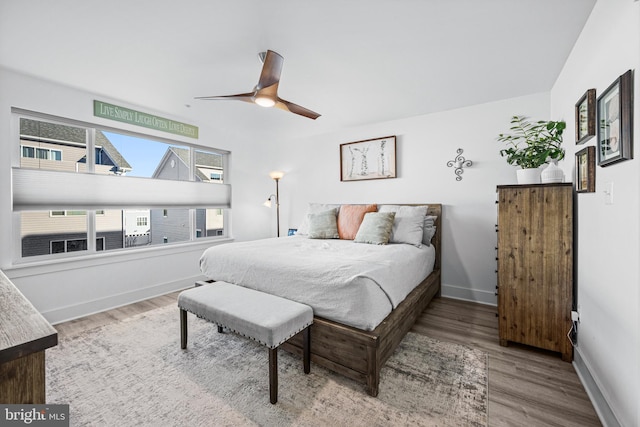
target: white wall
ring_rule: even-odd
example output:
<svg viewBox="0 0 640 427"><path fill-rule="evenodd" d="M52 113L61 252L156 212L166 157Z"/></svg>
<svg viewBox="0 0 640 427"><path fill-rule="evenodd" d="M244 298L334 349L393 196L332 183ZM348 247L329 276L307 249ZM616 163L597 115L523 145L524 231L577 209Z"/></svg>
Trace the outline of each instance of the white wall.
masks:
<svg viewBox="0 0 640 427"><path fill-rule="evenodd" d="M549 118L549 94L538 94L487 104L365 126L338 133L285 143L278 147L279 156L273 167L287 172L281 181L282 217L283 229L290 227L295 228L302 221L308 202L339 203L415 203L431 202L443 204L443 295L495 304L496 266L495 256L496 184L515 184L515 169L499 156L500 145L496 140L497 135L508 130L510 117L516 113L542 119ZM340 182L339 144L384 136L397 135L397 162L398 178L394 179L347 182ZM462 148L466 159L473 161L473 167L464 170L462 181L456 181L453 169L446 166L447 161L455 159L457 148Z"/></svg>
<svg viewBox="0 0 640 427"><path fill-rule="evenodd" d="M620 424L626 426L639 426L640 389L639 354L640 341L639 312L640 303L639 282L640 237L639 232L640 211L639 202L640 164L638 158L640 82L637 77L640 58L640 3L629 0L599 0L551 92L551 115L566 118L568 123L567 141L574 141L574 105L587 89L596 88L598 97L620 75L629 69L635 69L635 100L634 127L636 158L603 168L596 166L596 193L577 194L577 258L578 268L577 279L580 320L576 360L582 362L588 371L582 373L583 377L591 376L598 388L591 391L596 398L600 393ZM614 183L614 205L605 205L603 190L606 182ZM570 157L585 146L568 145ZM599 408L603 417L607 419L607 407ZM565 171L572 173L573 165L565 163ZM596 146L596 137L584 144ZM615 425L616 420L609 420L611 425Z"/></svg>
<svg viewBox="0 0 640 427"><path fill-rule="evenodd" d="M236 177L232 206L243 213L234 218L239 237L244 238L268 237L270 212L261 205L272 190L267 167L255 170L266 148L258 147L254 150L239 150L235 155L234 148L248 146L248 142L234 140L232 136L171 112L155 112L150 108L126 103L41 80L0 68L0 150L3 154L0 158L0 235L3 243L0 247L0 266L16 285L48 320L54 323L147 298L192 285L194 280L201 278L198 266L198 258L210 242L157 247L150 250L103 254L78 260L58 263L44 262L22 266L12 266L12 254L11 163L19 157L17 140L9 124L13 107L144 133L151 136L167 137L177 140L211 146L232 151L231 172L224 177L233 184L234 172ZM93 99L101 100L200 126L200 137L198 141L93 117Z"/></svg>

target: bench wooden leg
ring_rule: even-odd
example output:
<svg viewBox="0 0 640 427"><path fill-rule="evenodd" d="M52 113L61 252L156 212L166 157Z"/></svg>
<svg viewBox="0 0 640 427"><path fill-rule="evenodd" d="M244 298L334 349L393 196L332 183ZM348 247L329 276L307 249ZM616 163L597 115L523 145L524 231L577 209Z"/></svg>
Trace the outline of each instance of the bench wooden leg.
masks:
<svg viewBox="0 0 640 427"><path fill-rule="evenodd" d="M311 348L310 341L310 326L303 331L303 359L304 373L309 375L310 371L310 346Z"/></svg>
<svg viewBox="0 0 640 427"><path fill-rule="evenodd" d="M181 349L186 349L187 345L187 311L181 309L180 312L180 317L181 339Z"/></svg>
<svg viewBox="0 0 640 427"><path fill-rule="evenodd" d="M270 399L270 403L273 404L277 403L278 395L278 383L277 360L277 347L269 350L269 383Z"/></svg>

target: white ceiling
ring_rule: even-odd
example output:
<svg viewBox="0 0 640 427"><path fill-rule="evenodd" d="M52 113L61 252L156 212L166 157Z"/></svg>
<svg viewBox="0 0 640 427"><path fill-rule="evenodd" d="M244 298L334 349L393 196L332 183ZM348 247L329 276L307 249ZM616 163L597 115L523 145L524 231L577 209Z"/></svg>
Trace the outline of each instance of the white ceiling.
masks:
<svg viewBox="0 0 640 427"><path fill-rule="evenodd" d="M326 0L313 2L302 0L119 0L99 1L73 0L0 0L0 65L111 98L166 113L247 139L290 139L335 131L343 128L413 116L550 90L596 0ZM193 100L195 96L224 95L252 91L262 69L256 53L268 49L277 51L285 58L279 91L281 97L323 114L316 121L275 109L266 109L243 102Z"/></svg>

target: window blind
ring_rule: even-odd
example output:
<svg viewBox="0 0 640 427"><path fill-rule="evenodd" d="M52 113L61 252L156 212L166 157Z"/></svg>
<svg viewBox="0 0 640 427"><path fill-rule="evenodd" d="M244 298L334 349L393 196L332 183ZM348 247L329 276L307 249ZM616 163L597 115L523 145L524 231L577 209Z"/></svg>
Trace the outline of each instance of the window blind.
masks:
<svg viewBox="0 0 640 427"><path fill-rule="evenodd" d="M226 184L155 179L135 177L54 171L38 169L12 168L12 203L14 211L45 210L88 210L111 209L152 208L231 208L231 186Z"/></svg>

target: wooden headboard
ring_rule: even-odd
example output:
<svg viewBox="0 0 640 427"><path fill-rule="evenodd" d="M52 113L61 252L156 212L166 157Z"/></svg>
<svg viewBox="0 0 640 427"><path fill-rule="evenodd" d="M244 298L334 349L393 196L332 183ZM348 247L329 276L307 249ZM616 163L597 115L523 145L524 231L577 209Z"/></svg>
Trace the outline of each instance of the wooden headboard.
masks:
<svg viewBox="0 0 640 427"><path fill-rule="evenodd" d="M441 239L442 223L442 204L428 204L427 215L432 215L437 217L435 221L436 232L432 240L436 250L436 258L435 262L434 269L440 269L441 265L441 259L442 243Z"/></svg>
<svg viewBox="0 0 640 427"><path fill-rule="evenodd" d="M434 245L436 252L436 257L434 266L434 270L441 268L441 254L442 244L441 240L442 220L442 204L438 203L405 203L407 204L399 203L394 203L395 205L416 206L421 206L428 205L427 215L436 216L434 224L436 228L436 232L432 240L432 244ZM383 204L378 204L379 206Z"/></svg>

